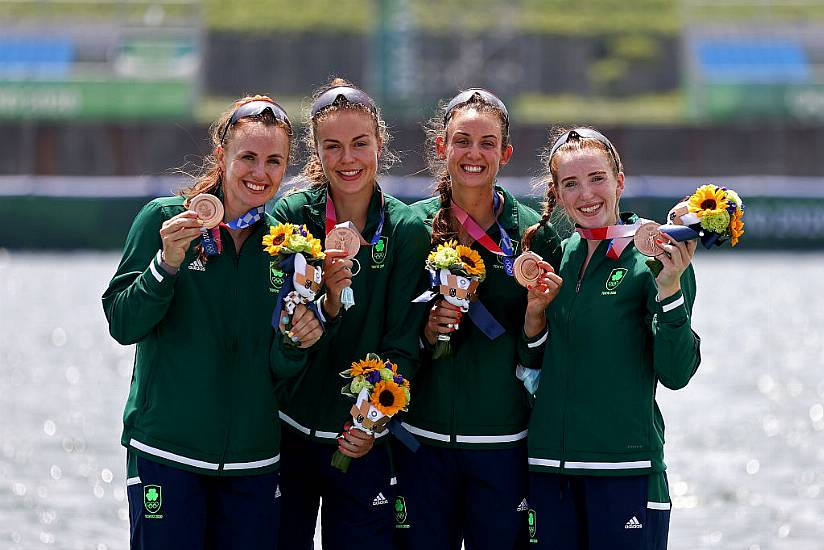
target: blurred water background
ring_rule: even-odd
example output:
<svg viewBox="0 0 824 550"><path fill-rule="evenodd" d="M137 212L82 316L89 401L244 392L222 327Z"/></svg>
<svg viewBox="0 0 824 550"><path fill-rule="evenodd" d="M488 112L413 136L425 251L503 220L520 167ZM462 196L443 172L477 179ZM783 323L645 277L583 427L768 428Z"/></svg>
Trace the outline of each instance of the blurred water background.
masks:
<svg viewBox="0 0 824 550"><path fill-rule="evenodd" d="M700 250L695 261L699 289L693 325L702 338L702 366L689 386L681 391L660 390L659 399L667 424L669 477L674 505L670 538L670 549L817 550L824 548L824 296L819 288L824 278L824 254L713 252ZM132 370L133 347L122 347L109 337L99 298L120 259L116 253L38 253L0 251L0 549L125 550L128 546L128 507L125 495L124 450L119 446L120 420Z"/></svg>

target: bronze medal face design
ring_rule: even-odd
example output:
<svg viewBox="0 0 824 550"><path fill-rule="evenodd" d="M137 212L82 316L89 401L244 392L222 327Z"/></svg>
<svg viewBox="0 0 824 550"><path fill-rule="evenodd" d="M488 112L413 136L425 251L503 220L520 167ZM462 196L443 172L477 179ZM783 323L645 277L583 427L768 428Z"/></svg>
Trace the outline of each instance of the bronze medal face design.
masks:
<svg viewBox="0 0 824 550"><path fill-rule="evenodd" d="M540 277L543 271L537 264L543 259L534 252L527 251L517 257L513 265L514 276L518 283L524 287L526 287L536 282Z"/></svg>
<svg viewBox="0 0 824 550"><path fill-rule="evenodd" d="M335 226L329 233L326 238L326 249L334 249L346 251L348 260L354 258L357 254L360 248L360 237L356 231L346 226Z"/></svg>
<svg viewBox="0 0 824 550"><path fill-rule="evenodd" d="M224 214L224 209L222 203L216 196L204 193L193 198L190 203L189 210L197 213L199 218L204 221L204 228L211 229L219 224L223 220Z"/></svg>
<svg viewBox="0 0 824 550"><path fill-rule="evenodd" d="M655 241L658 237L660 224L653 222L649 222L640 226L636 232L633 239L636 249L646 256L653 257L660 255L665 251Z"/></svg>

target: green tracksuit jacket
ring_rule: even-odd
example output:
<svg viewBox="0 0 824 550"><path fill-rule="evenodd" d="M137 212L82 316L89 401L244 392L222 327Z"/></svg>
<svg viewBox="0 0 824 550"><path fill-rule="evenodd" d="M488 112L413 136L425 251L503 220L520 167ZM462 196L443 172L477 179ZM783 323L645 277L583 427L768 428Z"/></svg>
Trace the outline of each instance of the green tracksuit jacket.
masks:
<svg viewBox="0 0 824 550"><path fill-rule="evenodd" d="M500 448L516 446L526 438L529 409L526 390L514 374L518 364L528 368L538 368L547 332L530 339L526 338L523 331L527 291L505 272L502 259L475 242L471 247L481 255L487 270L487 278L478 286L477 297L506 332L492 341L479 330L468 316L464 316L459 329L451 334L452 355L434 361L428 353L413 384L413 401L404 421L406 428L427 443L455 448ZM516 257L521 252L520 241L525 230L541 218L534 210L517 202L506 190L496 187L504 196L504 206L498 220L511 239ZM440 207L440 198L435 197L415 203L412 207L426 220L431 232L431 224ZM557 267L560 251L560 241L551 225L545 231L552 235L552 241L543 252L543 258ZM494 241L500 243L501 235L497 224L493 224L486 232Z"/></svg>
<svg viewBox="0 0 824 550"><path fill-rule="evenodd" d="M658 382L671 389L683 388L695 373L700 361L699 338L691 329L690 316L695 294L695 278L691 265L683 274L679 293L658 302L656 281L645 263L646 258L630 244L616 261L606 258L607 240L601 243L590 261L580 285L576 284L587 252L587 242L576 233L564 242L559 274L565 280L560 292L548 308L549 334L543 360L541 378L529 426L529 470L582 475L637 475L663 471L664 423L655 399ZM625 223L633 223L637 218L630 214L621 214ZM541 253L541 239L536 239L532 248Z"/></svg>
<svg viewBox="0 0 824 550"><path fill-rule="evenodd" d="M122 260L102 299L111 334L121 345L136 344L134 371L124 415L123 446L151 460L199 473L218 475L249 475L274 471L278 467L280 434L273 376L291 376L301 366L302 350L281 348L270 323L276 295L269 278L271 257L263 251L261 241L272 219L268 216L253 226L254 230L237 254L228 231L221 229L223 252L203 265L193 253L199 239L194 240L176 276L169 275L159 264L162 243L158 232L163 222L184 211L182 196L151 200L137 215L126 240Z"/></svg>
<svg viewBox="0 0 824 550"><path fill-rule="evenodd" d="M356 304L348 310L341 310L306 359L308 365L281 395L283 402L280 418L292 429L316 441L334 443L345 422L351 419L352 398L340 393L346 381L339 374L354 362L365 358L368 353L374 353L397 364L401 373L408 377L414 373L419 362L418 335L426 314L426 306L410 302L420 292L423 281L421 270L428 252L429 240L426 228L403 202L385 195L385 219L380 242L373 247L362 245L356 257L361 269L355 266L351 286ZM325 242L326 187L305 189L282 197L276 204L273 214L278 221L306 225L311 233ZM370 202L363 236L369 242L377 229L381 206L380 189L376 186ZM414 381L411 388L412 402L416 399ZM377 434L380 439L388 432Z"/></svg>

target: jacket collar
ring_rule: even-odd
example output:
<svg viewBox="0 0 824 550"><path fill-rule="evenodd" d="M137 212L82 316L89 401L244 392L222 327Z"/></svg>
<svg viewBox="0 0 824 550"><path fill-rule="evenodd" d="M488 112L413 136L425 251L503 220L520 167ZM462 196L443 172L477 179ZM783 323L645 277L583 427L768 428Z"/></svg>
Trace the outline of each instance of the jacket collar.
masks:
<svg viewBox="0 0 824 550"><path fill-rule="evenodd" d="M320 226L324 232L325 230L326 202L327 186L314 188L310 188L306 191L308 196L308 203L303 206L306 212L306 217L316 226ZM381 189L377 182L374 186L368 207L366 224L363 232L364 238L376 229L379 222L381 203ZM339 223L347 220L338 220Z"/></svg>
<svg viewBox="0 0 824 550"><path fill-rule="evenodd" d="M504 188L498 185L495 185L494 190L503 194L504 200L503 209L497 220L507 231L519 228L519 215L517 203L512 195ZM444 206L440 203L438 203L440 208ZM431 220L427 222L431 224Z"/></svg>

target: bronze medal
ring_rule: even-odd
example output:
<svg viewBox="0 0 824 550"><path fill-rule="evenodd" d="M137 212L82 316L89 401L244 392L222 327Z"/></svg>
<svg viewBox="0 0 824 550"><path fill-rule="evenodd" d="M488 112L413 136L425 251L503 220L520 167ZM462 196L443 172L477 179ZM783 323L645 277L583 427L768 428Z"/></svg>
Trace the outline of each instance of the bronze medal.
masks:
<svg viewBox="0 0 824 550"><path fill-rule="evenodd" d="M545 270L538 266L538 262L543 261L539 255L530 251L523 253L515 259L513 267L514 277L521 286L527 287L537 282Z"/></svg>
<svg viewBox="0 0 824 550"><path fill-rule="evenodd" d="M189 210L197 213L199 218L204 222L204 228L211 229L223 221L224 213L224 207L220 200L214 195L204 193L196 196L190 201Z"/></svg>
<svg viewBox="0 0 824 550"><path fill-rule="evenodd" d="M663 248L655 242L659 235L659 230L660 224L653 222L649 222L640 226L634 235L633 239L636 249L643 254L650 257L654 257L664 253Z"/></svg>
<svg viewBox="0 0 824 550"><path fill-rule="evenodd" d="M361 245L360 240L360 236L356 230L346 225L342 224L336 226L330 231L326 237L326 249L344 250L347 254L346 259L352 259L356 257Z"/></svg>

